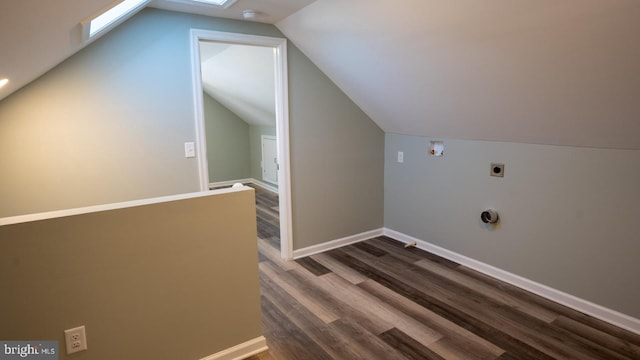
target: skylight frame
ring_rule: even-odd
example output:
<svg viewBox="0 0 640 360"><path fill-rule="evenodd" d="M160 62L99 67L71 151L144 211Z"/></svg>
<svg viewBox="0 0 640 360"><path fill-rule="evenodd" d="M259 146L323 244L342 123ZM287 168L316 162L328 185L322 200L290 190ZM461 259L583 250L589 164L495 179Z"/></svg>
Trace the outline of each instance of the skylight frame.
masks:
<svg viewBox="0 0 640 360"><path fill-rule="evenodd" d="M152 0L118 0L91 16L81 22L82 32L82 37L83 41L88 41L98 37L112 29L123 22L144 8Z"/></svg>

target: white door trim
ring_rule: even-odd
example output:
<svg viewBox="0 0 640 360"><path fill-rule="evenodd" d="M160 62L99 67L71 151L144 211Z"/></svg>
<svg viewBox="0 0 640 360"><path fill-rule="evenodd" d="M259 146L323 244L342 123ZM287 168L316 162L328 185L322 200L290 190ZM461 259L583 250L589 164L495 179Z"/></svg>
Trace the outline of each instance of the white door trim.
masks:
<svg viewBox="0 0 640 360"><path fill-rule="evenodd" d="M293 254L291 188L290 179L289 111L288 98L287 47L286 39L280 38L205 30L191 29L191 51L193 86L196 146L198 157L198 168L201 191L207 191L209 185L205 130L203 109L202 86L199 43L200 40L270 47L274 49L275 59L276 129L279 167L278 174L281 255L283 259L292 259Z"/></svg>

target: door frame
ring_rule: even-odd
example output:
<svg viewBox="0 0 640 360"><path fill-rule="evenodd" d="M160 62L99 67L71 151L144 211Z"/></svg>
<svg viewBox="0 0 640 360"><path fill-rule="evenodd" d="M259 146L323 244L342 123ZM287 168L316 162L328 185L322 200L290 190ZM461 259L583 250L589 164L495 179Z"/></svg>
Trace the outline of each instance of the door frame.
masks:
<svg viewBox="0 0 640 360"><path fill-rule="evenodd" d="M280 223L280 236L281 258L288 260L293 259L292 217L290 167L289 109L288 100L287 41L283 38L271 37L197 29L191 29L191 52L195 126L196 148L198 156L198 168L201 191L208 191L209 180L206 153L206 142L203 103L203 92L201 72L199 41L207 41L268 47L274 48L275 62L275 93L276 137L279 166L278 173L278 184Z"/></svg>

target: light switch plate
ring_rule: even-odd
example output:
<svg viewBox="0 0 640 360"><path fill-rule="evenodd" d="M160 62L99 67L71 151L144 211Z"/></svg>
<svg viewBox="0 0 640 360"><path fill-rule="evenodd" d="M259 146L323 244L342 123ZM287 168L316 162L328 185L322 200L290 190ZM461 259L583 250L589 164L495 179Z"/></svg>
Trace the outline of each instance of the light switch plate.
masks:
<svg viewBox="0 0 640 360"><path fill-rule="evenodd" d="M194 142L186 142L184 143L185 151L185 157L187 158L191 158L195 157L195 146Z"/></svg>

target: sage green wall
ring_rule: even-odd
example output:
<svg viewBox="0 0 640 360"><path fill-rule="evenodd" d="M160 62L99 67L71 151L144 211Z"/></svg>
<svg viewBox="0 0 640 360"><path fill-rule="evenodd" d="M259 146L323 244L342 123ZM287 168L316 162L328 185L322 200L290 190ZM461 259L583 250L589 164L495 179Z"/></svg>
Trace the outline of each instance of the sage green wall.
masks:
<svg viewBox="0 0 640 360"><path fill-rule="evenodd" d="M261 164L262 158L262 136L265 135L276 136L276 127L264 126L251 125L249 129L250 142L251 172L251 177L258 180L263 181L262 176L262 168ZM273 186L277 188L277 186L272 184L268 184Z"/></svg>
<svg viewBox="0 0 640 360"><path fill-rule="evenodd" d="M206 93L203 93L203 106L205 121L209 178L210 183L224 181L244 179L249 178L251 173L250 166L250 129L247 123Z"/></svg>
<svg viewBox="0 0 640 360"><path fill-rule="evenodd" d="M290 46L289 81L290 109L292 118L291 135L293 178L294 249L297 249L379 228L383 225L384 132L339 89L336 85L296 48Z"/></svg>
<svg viewBox="0 0 640 360"><path fill-rule="evenodd" d="M153 12L144 12L65 61L35 81L0 102L0 164L3 174L0 178L0 217L197 191L199 187L196 159L184 158L184 142L195 141L191 84L190 55L187 29L179 30L180 19Z"/></svg>
<svg viewBox="0 0 640 360"><path fill-rule="evenodd" d="M444 158L427 156L428 138L387 133L385 163L385 227L398 231L631 316L640 319L640 282L636 281L640 270L639 254L640 214L640 151L584 148L477 141L444 140ZM490 230L480 220L480 212L490 207L499 211L500 221L496 229ZM491 162L505 163L504 178L489 177ZM404 163L397 163L397 151L404 151Z"/></svg>
<svg viewBox="0 0 640 360"><path fill-rule="evenodd" d="M285 37L272 25L177 13L148 8L29 85L0 102L0 166L4 174L0 179L0 217L195 191L199 189L196 159L184 159L184 142L195 140L195 133L190 54L190 29L194 28L281 37ZM380 227L383 222L383 169L384 133L343 93L290 42L288 48L294 249L301 248Z"/></svg>
<svg viewBox="0 0 640 360"><path fill-rule="evenodd" d="M136 207L105 211L0 227L0 306L2 317L0 339L25 340L42 339L57 340L60 345L60 359L112 360L117 359L197 360L239 344L262 336L257 261L256 225L253 189L235 192ZM64 329L86 325L88 350L68 356L64 350Z"/></svg>

